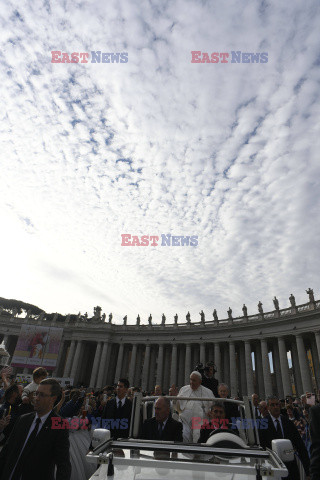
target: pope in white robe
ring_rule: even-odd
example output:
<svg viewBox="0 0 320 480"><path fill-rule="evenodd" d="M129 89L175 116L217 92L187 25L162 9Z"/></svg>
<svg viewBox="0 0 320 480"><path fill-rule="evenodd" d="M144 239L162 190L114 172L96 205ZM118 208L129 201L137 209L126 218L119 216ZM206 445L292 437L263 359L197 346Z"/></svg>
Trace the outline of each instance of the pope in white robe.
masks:
<svg viewBox="0 0 320 480"><path fill-rule="evenodd" d="M183 425L183 442L192 442L196 443L198 441L200 434L200 428L192 429L192 418L197 417L202 419L209 418L208 414L212 405L212 401L198 401L192 400L193 397L212 398L212 400L215 398L211 390L201 385L202 377L200 373L195 371L190 374L190 385L183 386L179 391L178 396L191 398L188 400L177 400L175 403L175 409L178 411L180 419ZM194 422L198 424L199 426L199 422Z"/></svg>

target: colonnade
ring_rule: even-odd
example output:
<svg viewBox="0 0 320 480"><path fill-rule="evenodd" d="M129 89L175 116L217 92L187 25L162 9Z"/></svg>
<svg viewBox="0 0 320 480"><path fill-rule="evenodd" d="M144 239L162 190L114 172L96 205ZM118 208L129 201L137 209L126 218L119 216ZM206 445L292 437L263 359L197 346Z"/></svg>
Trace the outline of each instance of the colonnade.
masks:
<svg viewBox="0 0 320 480"><path fill-rule="evenodd" d="M83 340L65 341L60 351L55 375L74 378L74 383L82 382L98 389L109 383L114 383L121 377L128 377L130 385L139 386L144 390L151 391L155 384L160 384L165 392L173 384L180 386L188 383L190 373L199 362L204 363L212 359L217 367L216 377L221 382L227 383L230 387L231 396L259 393L262 398L272 393L283 397L290 394L298 394L320 388L320 333L316 331L303 334L281 336L277 338L271 337L256 338L241 340L201 342L139 343L116 343L102 340L88 344ZM85 348L91 350L91 362L83 362ZM288 351L292 357L289 366Z"/></svg>

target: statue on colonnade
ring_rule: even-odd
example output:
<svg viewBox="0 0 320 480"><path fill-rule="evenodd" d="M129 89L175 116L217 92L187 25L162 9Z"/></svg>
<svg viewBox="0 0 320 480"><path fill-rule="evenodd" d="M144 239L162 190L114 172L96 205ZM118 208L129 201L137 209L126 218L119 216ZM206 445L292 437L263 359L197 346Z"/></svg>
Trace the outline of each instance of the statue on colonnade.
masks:
<svg viewBox="0 0 320 480"><path fill-rule="evenodd" d="M294 308L296 307L296 303L295 298L291 292L291 294L289 298L290 303L293 308Z"/></svg>
<svg viewBox="0 0 320 480"><path fill-rule="evenodd" d="M309 296L309 302L315 303L313 302L315 302L313 289L309 288L310 289L306 290L306 292Z"/></svg>

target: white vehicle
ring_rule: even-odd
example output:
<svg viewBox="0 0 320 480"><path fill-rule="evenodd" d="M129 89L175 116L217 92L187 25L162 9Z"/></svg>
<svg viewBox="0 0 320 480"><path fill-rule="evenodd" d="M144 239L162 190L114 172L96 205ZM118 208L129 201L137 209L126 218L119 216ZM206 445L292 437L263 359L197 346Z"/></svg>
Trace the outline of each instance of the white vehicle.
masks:
<svg viewBox="0 0 320 480"><path fill-rule="evenodd" d="M86 455L87 461L95 463L98 468L90 480L157 480L161 479L184 480L212 480L216 479L233 480L247 480L252 479L261 480L267 477L279 478L288 476L288 472L283 462L292 461L294 456L291 440L272 440L272 450L263 450L259 444L259 439L256 427L246 428L239 428L239 436L230 430L215 430L206 443L191 444L162 441L149 441L139 439L139 430L141 426L141 409L145 420L146 416L146 402L153 401L158 397L144 397L140 394L135 394L133 405L129 439L115 440L110 439L110 431L102 429L94 430L92 442L94 450ZM220 399L224 401L236 403L239 407L241 418L254 420L254 415L250 399L246 396L243 401ZM199 398L198 401L212 401L212 399ZM179 397L181 401L189 398ZM178 397L167 397L173 400Z"/></svg>

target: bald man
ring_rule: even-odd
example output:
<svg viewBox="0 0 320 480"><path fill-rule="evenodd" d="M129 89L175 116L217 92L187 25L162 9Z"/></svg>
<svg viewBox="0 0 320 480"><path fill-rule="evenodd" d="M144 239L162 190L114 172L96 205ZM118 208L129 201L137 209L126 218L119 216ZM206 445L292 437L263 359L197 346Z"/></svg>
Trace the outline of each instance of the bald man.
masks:
<svg viewBox="0 0 320 480"><path fill-rule="evenodd" d="M183 425L183 441L187 443L192 442L196 443L199 439L200 433L200 429L192 429L192 417L198 417L208 419L213 399L215 398L211 390L201 385L202 381L202 377L200 373L196 371L193 371L190 376L190 384L182 387L177 396L186 397L190 397L190 400L178 400L174 403L174 407L178 412ZM191 399L195 397L212 398L212 401L195 401ZM170 394L176 395L176 391L174 391Z"/></svg>
<svg viewBox="0 0 320 480"><path fill-rule="evenodd" d="M145 420L143 425L142 434L142 438L148 440L158 440L182 442L182 426L181 422L174 420L171 415L170 408L170 399L163 397L159 397L155 403L155 416L150 419Z"/></svg>

